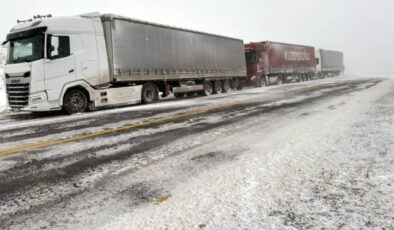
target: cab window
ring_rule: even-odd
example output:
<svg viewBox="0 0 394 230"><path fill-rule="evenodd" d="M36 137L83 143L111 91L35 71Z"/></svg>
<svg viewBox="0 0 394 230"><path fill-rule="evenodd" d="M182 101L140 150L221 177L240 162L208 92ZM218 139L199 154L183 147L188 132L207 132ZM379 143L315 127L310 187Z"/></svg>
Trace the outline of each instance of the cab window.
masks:
<svg viewBox="0 0 394 230"><path fill-rule="evenodd" d="M70 40L69 36L62 36L48 35L47 46L47 58L50 59L56 59L63 58L69 56L70 56Z"/></svg>
<svg viewBox="0 0 394 230"><path fill-rule="evenodd" d="M245 54L245 58L247 63L255 63L257 61L256 52L246 52Z"/></svg>

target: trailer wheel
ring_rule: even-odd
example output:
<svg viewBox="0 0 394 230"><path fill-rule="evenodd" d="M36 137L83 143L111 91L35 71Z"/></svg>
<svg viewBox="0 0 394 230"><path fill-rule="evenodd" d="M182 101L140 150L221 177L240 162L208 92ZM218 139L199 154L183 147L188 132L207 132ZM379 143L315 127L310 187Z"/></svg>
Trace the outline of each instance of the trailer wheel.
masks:
<svg viewBox="0 0 394 230"><path fill-rule="evenodd" d="M203 95L208 96L212 94L213 90L212 82L210 81L204 81L203 88Z"/></svg>
<svg viewBox="0 0 394 230"><path fill-rule="evenodd" d="M284 82L283 81L283 77L282 76L278 76L278 85L282 85Z"/></svg>
<svg viewBox="0 0 394 230"><path fill-rule="evenodd" d="M158 90L155 84L151 83L147 83L143 85L141 95L142 93L141 98L143 103L146 104L152 103L158 100Z"/></svg>
<svg viewBox="0 0 394 230"><path fill-rule="evenodd" d="M238 89L239 81L238 79L233 79L231 83L231 86L233 90L237 90Z"/></svg>
<svg viewBox="0 0 394 230"><path fill-rule="evenodd" d="M226 93L230 91L231 89L231 82L228 80L224 80L223 83L223 93Z"/></svg>
<svg viewBox="0 0 394 230"><path fill-rule="evenodd" d="M220 80L215 80L214 83L213 88L213 92L214 94L218 94L222 93L222 86L223 88L222 83Z"/></svg>
<svg viewBox="0 0 394 230"><path fill-rule="evenodd" d="M244 87L244 82L240 80L238 80L238 83L237 90L242 90Z"/></svg>
<svg viewBox="0 0 394 230"><path fill-rule="evenodd" d="M260 87L266 87L267 85L265 78L265 77L262 76L260 79Z"/></svg>
<svg viewBox="0 0 394 230"><path fill-rule="evenodd" d="M65 112L71 115L72 114L84 112L87 108L88 103L87 98L87 97L83 91L79 89L71 89L70 91L66 92L66 93L63 100L63 108Z"/></svg>

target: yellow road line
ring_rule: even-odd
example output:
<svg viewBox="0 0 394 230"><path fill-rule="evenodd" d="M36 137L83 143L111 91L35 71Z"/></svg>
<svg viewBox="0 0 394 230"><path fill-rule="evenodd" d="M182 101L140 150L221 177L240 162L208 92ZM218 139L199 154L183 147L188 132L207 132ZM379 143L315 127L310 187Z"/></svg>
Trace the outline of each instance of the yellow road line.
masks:
<svg viewBox="0 0 394 230"><path fill-rule="evenodd" d="M243 105L257 102L261 101L261 98L256 98L252 99L240 100L239 101L218 105L208 106L197 108L192 109L180 112L174 114L146 120L131 124L113 128L95 132L91 133L78 135L70 137L59 139L52 139L39 141L32 143L24 144L17 146L7 147L0 150L0 156L5 156L14 153L36 149L44 147L76 141L82 140L95 137L100 136L107 134L146 126L156 124L167 121L175 119L204 113L217 109L221 109L239 105ZM289 92L299 92L308 90L316 86L308 86L301 89L297 89L286 91Z"/></svg>

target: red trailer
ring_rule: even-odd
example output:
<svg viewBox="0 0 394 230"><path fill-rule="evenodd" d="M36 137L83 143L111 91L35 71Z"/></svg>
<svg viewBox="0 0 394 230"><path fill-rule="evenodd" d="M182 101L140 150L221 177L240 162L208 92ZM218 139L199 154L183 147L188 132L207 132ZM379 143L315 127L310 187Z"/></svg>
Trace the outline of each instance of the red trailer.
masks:
<svg viewBox="0 0 394 230"><path fill-rule="evenodd" d="M310 80L315 75L316 65L315 54L314 47L273 42L269 41L260 42L245 44L245 51L248 79L249 83L256 86L267 85L273 83L281 84L286 82Z"/></svg>

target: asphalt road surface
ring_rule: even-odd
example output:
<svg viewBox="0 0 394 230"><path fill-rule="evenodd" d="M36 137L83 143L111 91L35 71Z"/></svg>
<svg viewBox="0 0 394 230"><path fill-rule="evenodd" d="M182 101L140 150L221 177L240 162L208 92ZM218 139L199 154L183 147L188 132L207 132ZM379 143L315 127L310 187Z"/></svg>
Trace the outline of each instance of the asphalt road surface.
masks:
<svg viewBox="0 0 394 230"><path fill-rule="evenodd" d="M28 113L0 115L0 225L2 229L186 229L349 229L394 229L393 153L394 125L394 79L370 78L358 79L343 77L230 92L226 94L178 99L167 99L155 104L108 109L69 116L58 114L33 115Z"/></svg>

